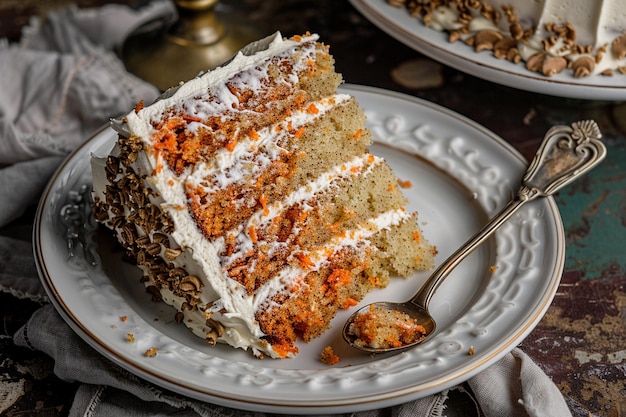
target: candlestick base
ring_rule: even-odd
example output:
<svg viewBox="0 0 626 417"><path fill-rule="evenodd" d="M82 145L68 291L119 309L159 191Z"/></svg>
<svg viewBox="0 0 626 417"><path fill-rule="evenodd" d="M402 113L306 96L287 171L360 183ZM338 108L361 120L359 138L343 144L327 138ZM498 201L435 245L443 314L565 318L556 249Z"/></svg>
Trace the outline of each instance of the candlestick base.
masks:
<svg viewBox="0 0 626 417"><path fill-rule="evenodd" d="M191 79L200 73L217 67L232 57L239 49L262 36L249 25L245 25L233 16L220 15L214 10L218 0L175 0L180 18L171 27L154 32L137 31L137 35L129 37L122 48L122 58L128 70L163 91L182 82Z"/></svg>

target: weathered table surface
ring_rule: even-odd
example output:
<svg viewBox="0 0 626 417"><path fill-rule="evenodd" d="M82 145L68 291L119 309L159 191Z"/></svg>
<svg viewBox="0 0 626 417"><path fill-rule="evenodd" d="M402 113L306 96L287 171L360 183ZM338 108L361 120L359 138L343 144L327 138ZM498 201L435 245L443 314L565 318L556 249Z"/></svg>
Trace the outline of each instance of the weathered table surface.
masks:
<svg viewBox="0 0 626 417"><path fill-rule="evenodd" d="M238 3L239 10L254 24L291 35L307 31L319 33L323 41L331 46L338 70L349 83L369 85L407 93L442 105L474 120L504 138L529 159L549 126L592 118L599 123L608 151L607 160L582 180L564 189L556 198L564 224L567 248L565 270L557 295L542 321L520 345L555 382L565 397L575 416L601 415L618 416L626 414L626 259L622 244L626 233L626 103L576 100L551 97L500 86L465 74L432 61L388 36L365 19L347 2L328 0L272 1L250 0L244 2L221 2L227 5ZM38 306L30 302L18 300L7 294L2 294L0 304L3 316L4 336L0 341L0 404L6 415L30 415L49 416L66 414L76 386L58 380L53 376L51 360L44 355L16 348L9 336ZM32 1L6 1L0 7L0 37L17 38L21 26L30 14L45 13L46 8ZM423 86L413 87L406 83L413 80L392 75L393 70L416 63L431 66L431 72L422 81ZM30 227L34 210L9 227ZM77 2L89 6L105 3L101 1Z"/></svg>

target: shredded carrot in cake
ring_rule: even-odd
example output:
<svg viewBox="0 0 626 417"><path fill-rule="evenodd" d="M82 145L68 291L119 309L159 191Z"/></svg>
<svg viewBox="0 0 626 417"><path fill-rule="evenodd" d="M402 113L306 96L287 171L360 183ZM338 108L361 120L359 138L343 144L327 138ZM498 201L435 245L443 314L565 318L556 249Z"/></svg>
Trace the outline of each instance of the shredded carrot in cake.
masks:
<svg viewBox="0 0 626 417"><path fill-rule="evenodd" d="M317 114L319 113L319 109L316 107L314 103L312 103L308 106L307 111L308 113L313 114Z"/></svg>
<svg viewBox="0 0 626 417"><path fill-rule="evenodd" d="M252 242L257 244L258 238L255 227L251 225L248 229L248 233Z"/></svg>
<svg viewBox="0 0 626 417"><path fill-rule="evenodd" d="M284 358L288 357L290 353L291 354L295 354L299 351L297 347L292 345L287 342L279 342L273 341L271 347L272 345L273 350L277 353L279 357Z"/></svg>
<svg viewBox="0 0 626 417"><path fill-rule="evenodd" d="M231 85L233 84L227 83L226 85L229 90L233 95L238 96L238 91Z"/></svg>
<svg viewBox="0 0 626 417"><path fill-rule="evenodd" d="M294 255L302 266L308 268L315 266L315 264L312 260L309 255L308 255L304 253L300 252Z"/></svg>
<svg viewBox="0 0 626 417"><path fill-rule="evenodd" d="M360 138L363 132L363 129L358 129L353 136L354 139L357 140Z"/></svg>
<svg viewBox="0 0 626 417"><path fill-rule="evenodd" d="M304 127L300 127L295 133L294 136L297 138L301 138L303 136L305 129Z"/></svg>
<svg viewBox="0 0 626 417"><path fill-rule="evenodd" d="M175 117L170 119L166 122L166 128L170 130L174 130L179 127L181 123L180 119L179 119Z"/></svg>
<svg viewBox="0 0 626 417"><path fill-rule="evenodd" d="M334 269L327 279L327 281L334 290L337 290L337 287L350 283L351 277L350 271L343 269Z"/></svg>
<svg viewBox="0 0 626 417"><path fill-rule="evenodd" d="M304 95L301 95L296 98L296 103L295 101L296 109L297 107L300 111L302 109L302 105L303 105L306 99Z"/></svg>
<svg viewBox="0 0 626 417"><path fill-rule="evenodd" d="M175 150L178 144L176 137L172 133L165 131L158 131L153 138L154 147L156 151L165 150L171 152Z"/></svg>
<svg viewBox="0 0 626 417"><path fill-rule="evenodd" d="M261 194L260 199L259 197L259 202L261 205L263 209L263 214L265 215L269 215L269 210L267 206L267 196L266 198L265 194Z"/></svg>
<svg viewBox="0 0 626 417"><path fill-rule="evenodd" d="M181 116L187 123L192 122L202 122L202 118L185 114Z"/></svg>
<svg viewBox="0 0 626 417"><path fill-rule="evenodd" d="M315 70L315 62L312 60L308 60L306 64L309 69L310 72L314 72Z"/></svg>
<svg viewBox="0 0 626 417"><path fill-rule="evenodd" d="M380 285L380 281L378 277L370 276L368 279L371 285L376 287Z"/></svg>
<svg viewBox="0 0 626 417"><path fill-rule="evenodd" d="M341 308L345 310L349 309L349 308L354 306L358 304L358 301L353 298L349 297L345 299L341 305Z"/></svg>
<svg viewBox="0 0 626 417"><path fill-rule="evenodd" d="M235 148L238 142L236 137L234 137L226 143L225 148L230 152L232 152Z"/></svg>
<svg viewBox="0 0 626 417"><path fill-rule="evenodd" d="M249 137L253 140L258 140L260 136L259 136L258 132L254 129L251 129L248 134Z"/></svg>
<svg viewBox="0 0 626 417"><path fill-rule="evenodd" d="M387 343L396 348L404 346L403 345L403 344L400 340L392 339L386 339Z"/></svg>

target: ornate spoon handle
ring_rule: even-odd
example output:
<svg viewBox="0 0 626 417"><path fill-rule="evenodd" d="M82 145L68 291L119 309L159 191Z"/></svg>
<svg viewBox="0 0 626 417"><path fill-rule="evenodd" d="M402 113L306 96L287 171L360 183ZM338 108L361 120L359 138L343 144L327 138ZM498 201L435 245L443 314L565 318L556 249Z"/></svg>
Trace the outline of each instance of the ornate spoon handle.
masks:
<svg viewBox="0 0 626 417"><path fill-rule="evenodd" d="M595 121L590 120L576 122L570 126L555 126L547 132L542 143L522 180L522 184L514 198L494 217L480 230L452 255L432 274L419 291L409 302L417 305L426 310L433 295L446 276L469 254L489 237L500 225L506 221L524 204L538 197L549 196L587 172L603 160L606 155L606 148L600 140L601 134Z"/></svg>
<svg viewBox="0 0 626 417"><path fill-rule="evenodd" d="M606 149L600 140L601 134L595 121L589 120L572 123L572 127L564 126L555 126L548 131L521 183L529 189L528 193L538 193L545 196L550 195L590 170L603 160L606 155Z"/></svg>

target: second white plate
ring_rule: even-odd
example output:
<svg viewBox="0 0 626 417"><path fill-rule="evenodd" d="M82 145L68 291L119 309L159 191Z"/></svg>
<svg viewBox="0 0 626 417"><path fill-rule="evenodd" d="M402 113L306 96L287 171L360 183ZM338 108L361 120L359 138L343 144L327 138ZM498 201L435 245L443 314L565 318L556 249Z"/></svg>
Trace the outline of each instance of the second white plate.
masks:
<svg viewBox="0 0 626 417"><path fill-rule="evenodd" d="M404 8L393 7L384 0L350 0L354 7L379 28L404 44L444 64L474 76L507 86L537 93L572 98L596 100L626 100L626 75L618 74L611 76L595 76L575 78L566 72L549 77L527 70L523 64L515 64L506 60L496 58L488 51L477 53L469 46L462 42L449 43L446 33L434 30L425 26L416 18L411 17Z"/></svg>

